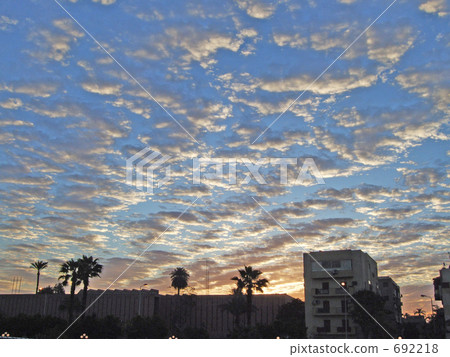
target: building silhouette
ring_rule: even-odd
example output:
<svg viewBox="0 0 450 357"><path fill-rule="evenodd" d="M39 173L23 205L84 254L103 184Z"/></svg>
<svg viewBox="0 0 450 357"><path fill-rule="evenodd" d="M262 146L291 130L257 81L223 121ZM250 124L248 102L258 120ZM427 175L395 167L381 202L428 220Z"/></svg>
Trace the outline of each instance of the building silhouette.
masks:
<svg viewBox="0 0 450 357"><path fill-rule="evenodd" d="M123 323L139 315L146 317L159 316L169 328L182 329L189 327L194 328L204 328L211 338L225 338L235 327L235 317L225 307L233 295L162 295L156 290L112 290L104 292L103 290L89 290L87 306L104 293L86 313L86 315L101 318L111 315L119 318ZM6 294L0 296L0 314L7 316L16 316L20 314L32 315L36 314L67 318L68 294ZM285 294L254 294L253 299L254 308L251 317L252 327L257 324L268 325L274 321L281 306L293 300L293 298ZM76 294L77 300L81 302L81 292ZM82 310L77 310L73 315L78 316ZM244 315L241 316L242 326L244 325Z"/></svg>
<svg viewBox="0 0 450 357"><path fill-rule="evenodd" d="M388 311L391 318L395 324L400 325L402 322L402 306L400 288L391 277L388 276L378 277L379 289L379 294L386 300L385 307L386 311Z"/></svg>
<svg viewBox="0 0 450 357"><path fill-rule="evenodd" d="M446 338L449 339L450 337L450 268L445 268L445 266L439 271L440 275L433 279L435 295L435 300L442 302L444 310L445 328L446 334Z"/></svg>
<svg viewBox="0 0 450 357"><path fill-rule="evenodd" d="M387 299L386 304L392 311L392 318L401 323L401 309L400 292L397 284L390 277L383 277L381 281L388 284L380 291L377 263L366 253L360 250L335 250L333 251L319 251L304 254L305 313L306 323L309 338L362 338L360 327L349 318L349 308L353 301L351 295L361 290L368 290L378 294L382 291L386 292Z"/></svg>

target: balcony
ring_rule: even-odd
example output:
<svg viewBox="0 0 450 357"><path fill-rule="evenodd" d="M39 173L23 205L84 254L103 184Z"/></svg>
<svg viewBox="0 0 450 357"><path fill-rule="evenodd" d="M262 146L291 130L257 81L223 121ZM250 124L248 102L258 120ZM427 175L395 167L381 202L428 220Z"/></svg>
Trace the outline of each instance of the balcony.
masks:
<svg viewBox="0 0 450 357"><path fill-rule="evenodd" d="M313 296L319 297L322 296L341 296L348 295L347 293L343 288L337 287L336 288L322 289L313 288L312 291ZM348 287L350 288L347 288L347 291L352 294L354 292L352 287Z"/></svg>
<svg viewBox="0 0 450 357"><path fill-rule="evenodd" d="M313 295L328 295L330 291L329 289L319 289L315 288L317 289L313 289Z"/></svg>
<svg viewBox="0 0 450 357"><path fill-rule="evenodd" d="M330 269L326 269L326 271L324 270L312 271L311 274L312 279L317 279L328 278L333 277L337 279L340 278L350 278L354 276L354 272L352 270L344 269L346 270Z"/></svg>
<svg viewBox="0 0 450 357"><path fill-rule="evenodd" d="M350 292L354 289L346 288L348 289L340 288L334 288L333 291L334 295L339 295L337 296L346 295L348 296L348 293L352 293Z"/></svg>
<svg viewBox="0 0 450 357"><path fill-rule="evenodd" d="M316 308L315 310L315 314L329 314L330 312L330 308L326 308L320 307L322 308Z"/></svg>
<svg viewBox="0 0 450 357"><path fill-rule="evenodd" d="M331 329L328 327L329 328L325 327L321 326L323 327L316 327L317 334L318 333L322 334L327 333L331 333Z"/></svg>
<svg viewBox="0 0 450 357"><path fill-rule="evenodd" d="M333 307L326 309L322 307L319 307L314 309L314 315L345 315L345 314L344 310L340 307Z"/></svg>
<svg viewBox="0 0 450 357"><path fill-rule="evenodd" d="M344 334L345 332L345 327L343 326L337 327L337 333L341 334L340 333ZM347 333L353 334L354 333L355 333L350 326L347 326Z"/></svg>

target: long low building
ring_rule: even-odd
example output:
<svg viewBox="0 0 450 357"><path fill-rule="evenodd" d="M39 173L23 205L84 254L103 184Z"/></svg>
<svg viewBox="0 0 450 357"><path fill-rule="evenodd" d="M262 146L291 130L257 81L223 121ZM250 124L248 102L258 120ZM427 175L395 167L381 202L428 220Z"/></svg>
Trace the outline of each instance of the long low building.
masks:
<svg viewBox="0 0 450 357"><path fill-rule="evenodd" d="M160 295L158 290L113 290L104 292L103 290L89 290L87 307L102 294L87 312L86 315L94 315L100 318L110 315L116 316L122 321L127 321L139 315L144 317L158 315L165 321L168 326L204 328L208 331L210 337L223 338L234 328L234 317L225 307L232 297L231 295ZM21 314L34 315L36 314L67 318L68 294L12 294L8 295L0 295L0 314L7 316L15 316ZM252 313L252 325L259 324L267 325L274 321L281 305L290 302L293 298L285 294L256 294L253 298L253 305L256 307ZM77 296L77 300L81 302L81 291ZM245 317L243 314L240 320L245 321Z"/></svg>

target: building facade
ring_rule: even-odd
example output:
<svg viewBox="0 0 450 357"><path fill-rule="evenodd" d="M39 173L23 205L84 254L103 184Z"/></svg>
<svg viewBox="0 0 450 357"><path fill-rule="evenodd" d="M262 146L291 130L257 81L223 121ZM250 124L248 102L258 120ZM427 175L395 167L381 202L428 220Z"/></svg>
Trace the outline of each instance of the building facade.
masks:
<svg viewBox="0 0 450 357"><path fill-rule="evenodd" d="M445 267L440 270L440 275L433 280L434 284L435 296L435 300L441 301L444 309L445 327L446 334L446 338L449 339L450 337L450 267L445 269Z"/></svg>
<svg viewBox="0 0 450 357"><path fill-rule="evenodd" d="M356 338L361 337L361 332L349 317L349 307L351 299L348 294L353 294L360 290L369 290L378 293L378 277L377 264L368 254L358 250L339 250L335 251L320 251L303 254L304 270L305 304L305 315L308 337L313 338Z"/></svg>

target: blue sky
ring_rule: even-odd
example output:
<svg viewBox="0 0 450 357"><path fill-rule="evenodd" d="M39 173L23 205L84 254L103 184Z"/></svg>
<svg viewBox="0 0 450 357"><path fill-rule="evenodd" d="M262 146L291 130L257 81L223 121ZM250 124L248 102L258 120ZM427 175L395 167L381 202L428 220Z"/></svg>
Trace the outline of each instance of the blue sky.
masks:
<svg viewBox="0 0 450 357"><path fill-rule="evenodd" d="M432 281L443 261L448 261L448 190L449 6L444 0L397 1L311 86L312 82L390 5L391 1L334 0L320 1L179 1L61 0L61 5L125 68L128 74L74 22L55 1L3 1L0 5L0 40L2 45L0 91L0 247L0 293L10 292L12 275L24 277L23 292L33 292L35 275L28 264L37 259L49 261L49 268L43 273L42 284L55 284L60 262L86 254L98 256L105 266L102 278L92 283L94 288L104 288L188 207L188 211L148 250L113 288L137 288L144 283L169 293L169 271L179 265L191 271L191 284L199 294L205 293L205 258L210 262L210 293L228 293L232 286L230 278L245 264L261 269L272 283L266 291L303 297L302 250L362 249L378 261L380 275L391 275L402 288L406 309L429 306L418 295L432 293ZM235 159L299 158L299 167L290 167L288 185L279 184L279 169L268 164L261 169L269 183L241 183L246 174L244 165L238 165L238 184L230 185L224 180L203 180L201 185L192 184L192 159L201 157ZM125 183L125 160L146 147L170 157L171 180L149 194ZM293 183L305 159L313 158L326 184ZM291 239L252 198L253 196L300 244ZM260 134L282 113L281 117L259 138Z"/></svg>

